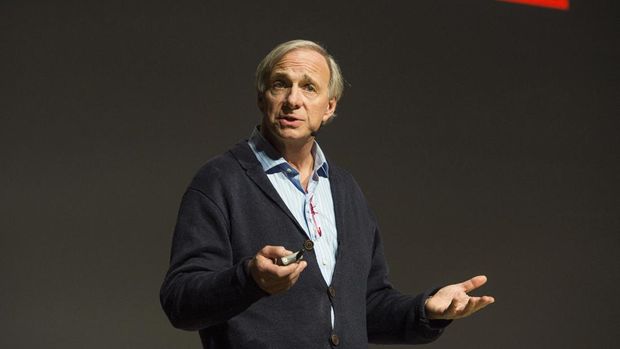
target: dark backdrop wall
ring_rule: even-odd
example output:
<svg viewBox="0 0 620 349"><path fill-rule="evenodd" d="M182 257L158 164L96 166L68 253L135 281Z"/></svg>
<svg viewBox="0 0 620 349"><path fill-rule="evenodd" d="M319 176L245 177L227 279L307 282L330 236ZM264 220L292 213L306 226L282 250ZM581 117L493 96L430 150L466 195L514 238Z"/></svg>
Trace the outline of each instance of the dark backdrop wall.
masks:
<svg viewBox="0 0 620 349"><path fill-rule="evenodd" d="M484 0L373 1L364 5L334 1L174 2L32 2L0 1L0 143L1 159L0 348L199 348L197 334L172 329L160 308L157 293L167 266L171 235L181 195L195 171L206 161L247 136L260 117L252 84L255 65L276 43L301 37L322 42L339 60L349 83L334 123L324 129L319 140L332 161L349 169L358 179L381 223L393 281L402 291L414 293L434 285L460 281L483 272L490 281L478 294L493 294L498 302L479 314L453 324L433 348L612 348L618 333L620 218L618 90L618 7L615 1L573 0L568 12Z"/></svg>

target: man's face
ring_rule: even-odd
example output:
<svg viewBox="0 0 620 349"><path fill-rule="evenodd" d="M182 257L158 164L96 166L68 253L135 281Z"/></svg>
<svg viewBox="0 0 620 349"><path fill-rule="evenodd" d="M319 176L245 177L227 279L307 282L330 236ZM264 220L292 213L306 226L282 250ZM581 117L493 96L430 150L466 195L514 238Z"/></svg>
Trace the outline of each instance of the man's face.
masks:
<svg viewBox="0 0 620 349"><path fill-rule="evenodd" d="M263 122L263 132L267 132L277 142L281 142L285 144L301 144L306 143L312 139L312 133L318 131L322 124L332 117L336 106L336 100L328 98L328 88L330 73L326 60L320 53L307 49L298 49L285 54L274 67L267 82L267 89L257 103L264 115Z"/></svg>

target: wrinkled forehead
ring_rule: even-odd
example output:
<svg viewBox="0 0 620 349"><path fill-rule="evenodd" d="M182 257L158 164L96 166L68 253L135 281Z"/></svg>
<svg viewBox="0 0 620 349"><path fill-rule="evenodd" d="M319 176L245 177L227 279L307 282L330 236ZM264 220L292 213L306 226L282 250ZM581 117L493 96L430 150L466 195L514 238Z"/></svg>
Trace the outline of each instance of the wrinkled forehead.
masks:
<svg viewBox="0 0 620 349"><path fill-rule="evenodd" d="M272 76L286 74L298 74L315 77L313 78L324 80L325 82L329 81L330 75L330 70L325 57L320 53L314 50L301 48L291 51L280 58L274 66L270 75Z"/></svg>

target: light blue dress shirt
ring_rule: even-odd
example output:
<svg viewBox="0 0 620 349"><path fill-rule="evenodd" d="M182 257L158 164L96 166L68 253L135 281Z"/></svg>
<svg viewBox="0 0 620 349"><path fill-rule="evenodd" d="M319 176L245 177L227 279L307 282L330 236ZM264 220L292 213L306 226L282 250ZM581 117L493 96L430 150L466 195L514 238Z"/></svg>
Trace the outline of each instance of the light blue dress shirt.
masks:
<svg viewBox="0 0 620 349"><path fill-rule="evenodd" d="M255 128L248 142L270 181L299 224L304 230L308 238L314 242L314 249L322 276L328 285L330 286L336 261L336 254L338 246L334 209L329 178L329 166L321 149L316 141L312 149L314 160L314 168L309 180L307 191L301 185L299 172L288 163L261 134L259 130ZM332 308L332 327L334 320L334 314Z"/></svg>

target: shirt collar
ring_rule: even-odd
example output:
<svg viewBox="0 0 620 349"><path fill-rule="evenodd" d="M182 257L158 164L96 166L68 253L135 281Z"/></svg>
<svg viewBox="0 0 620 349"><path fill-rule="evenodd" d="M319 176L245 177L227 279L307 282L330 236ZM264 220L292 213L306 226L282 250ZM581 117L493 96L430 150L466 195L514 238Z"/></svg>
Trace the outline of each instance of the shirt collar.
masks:
<svg viewBox="0 0 620 349"><path fill-rule="evenodd" d="M281 156L281 154L262 136L258 126L254 128L248 142L248 144L256 156L262 167L266 173L273 173L283 171L292 166ZM314 158L314 172L320 176L329 177L329 166L325 157L325 156L317 142L315 141L312 148L312 154Z"/></svg>

